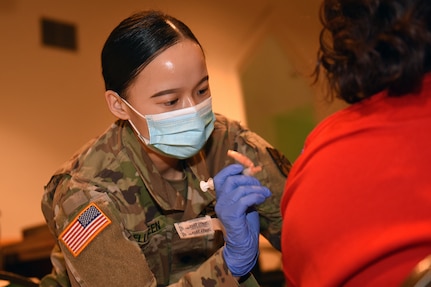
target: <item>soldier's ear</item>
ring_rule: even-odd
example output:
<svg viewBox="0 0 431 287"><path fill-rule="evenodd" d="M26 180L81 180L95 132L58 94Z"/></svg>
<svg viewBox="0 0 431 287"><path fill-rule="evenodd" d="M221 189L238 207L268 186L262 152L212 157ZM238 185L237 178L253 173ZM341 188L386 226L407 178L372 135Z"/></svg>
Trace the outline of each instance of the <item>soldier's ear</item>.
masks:
<svg viewBox="0 0 431 287"><path fill-rule="evenodd" d="M111 90L107 90L105 93L105 98L108 105L108 107L113 115L123 120L127 120L130 118L128 113L128 109L126 108L126 104L122 101L119 95L115 92Z"/></svg>

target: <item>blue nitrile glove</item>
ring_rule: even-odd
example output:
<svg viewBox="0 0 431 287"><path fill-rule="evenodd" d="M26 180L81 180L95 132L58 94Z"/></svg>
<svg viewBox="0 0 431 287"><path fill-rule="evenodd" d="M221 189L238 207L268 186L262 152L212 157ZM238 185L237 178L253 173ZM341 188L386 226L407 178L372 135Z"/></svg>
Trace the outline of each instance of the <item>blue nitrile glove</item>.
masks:
<svg viewBox="0 0 431 287"><path fill-rule="evenodd" d="M215 207L216 214L224 226L226 232L225 237L226 244L223 250L224 259L229 269L234 276L240 277L250 272L256 263L258 257L259 229L260 229L258 212L254 209L254 205L263 203L267 197L271 196L269 189L261 185L257 179L251 176L241 175L244 168L241 164L233 164L226 167L217 174L214 178L214 182L217 200Z"/></svg>

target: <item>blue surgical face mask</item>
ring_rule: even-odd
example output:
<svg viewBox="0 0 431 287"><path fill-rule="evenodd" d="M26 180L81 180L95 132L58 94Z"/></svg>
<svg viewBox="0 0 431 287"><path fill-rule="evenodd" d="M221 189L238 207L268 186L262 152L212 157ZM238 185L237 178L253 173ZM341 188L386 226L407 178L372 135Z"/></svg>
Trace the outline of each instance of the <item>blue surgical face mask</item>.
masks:
<svg viewBox="0 0 431 287"><path fill-rule="evenodd" d="M129 122L141 140L148 146L166 155L180 159L189 158L198 153L210 136L214 128L215 115L212 111L212 100L211 97L194 106L186 108L158 114L148 115L142 115L126 101L122 99L124 103L138 115L146 120L149 132L149 140L142 136L130 119Z"/></svg>

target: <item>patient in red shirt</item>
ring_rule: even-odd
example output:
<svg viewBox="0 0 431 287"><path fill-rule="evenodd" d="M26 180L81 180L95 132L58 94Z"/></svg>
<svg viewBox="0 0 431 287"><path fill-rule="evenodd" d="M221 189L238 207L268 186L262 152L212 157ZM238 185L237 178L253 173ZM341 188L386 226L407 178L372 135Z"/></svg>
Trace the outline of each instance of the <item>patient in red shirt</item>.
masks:
<svg viewBox="0 0 431 287"><path fill-rule="evenodd" d="M330 96L338 97L351 105L322 121L308 136L302 153L294 164L287 181L281 207L283 218L282 241L283 265L287 286L312 287L347 286L351 287L388 286L401 286L417 263L431 253L431 11L431 0L323 0L321 14L323 28L320 40L319 63L316 69L316 80L322 74L326 76L330 87Z"/></svg>

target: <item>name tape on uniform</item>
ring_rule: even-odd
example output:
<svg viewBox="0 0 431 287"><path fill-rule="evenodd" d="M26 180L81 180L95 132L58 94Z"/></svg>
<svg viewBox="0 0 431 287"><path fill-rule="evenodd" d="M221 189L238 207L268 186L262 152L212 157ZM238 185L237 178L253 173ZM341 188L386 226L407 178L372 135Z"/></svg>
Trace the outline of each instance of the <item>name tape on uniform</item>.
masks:
<svg viewBox="0 0 431 287"><path fill-rule="evenodd" d="M211 217L207 215L207 216L176 223L174 223L175 228L177 232L182 239L198 237L209 235L213 235L214 233L213 222Z"/></svg>

